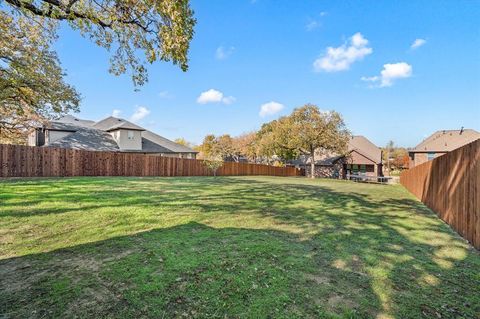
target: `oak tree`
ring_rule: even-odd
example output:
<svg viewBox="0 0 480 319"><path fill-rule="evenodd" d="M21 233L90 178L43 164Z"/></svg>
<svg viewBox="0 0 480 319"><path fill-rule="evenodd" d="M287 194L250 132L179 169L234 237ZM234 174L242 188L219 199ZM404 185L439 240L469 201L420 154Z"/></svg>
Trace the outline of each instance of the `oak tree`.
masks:
<svg viewBox="0 0 480 319"><path fill-rule="evenodd" d="M311 170L311 175L314 179L315 163L316 161L315 154L317 150L339 154L346 154L350 137L350 133L347 128L341 115L334 111L321 111L316 105L308 104L294 110L291 115L280 118L273 126L273 138L277 148L283 149L288 154L297 154L304 155L310 158Z"/></svg>
<svg viewBox="0 0 480 319"><path fill-rule="evenodd" d="M21 143L25 141L25 134L32 125L40 125L51 119L71 111L78 111L80 96L73 87L64 82L64 73L55 52L50 49L54 35L48 27L48 21L41 24L31 24L29 20L22 17L13 17L0 10L0 143Z"/></svg>
<svg viewBox="0 0 480 319"><path fill-rule="evenodd" d="M136 88L148 80L147 65L157 61L170 61L186 71L188 67L188 50L194 31L195 20L188 0L5 0L0 9L0 142L21 142L28 129L33 123L44 122L58 117L70 111L78 111L80 96L73 87L64 82L65 73L52 46L57 37L57 31L60 23L64 22L97 45L111 52L110 72L116 75L130 72Z"/></svg>
<svg viewBox="0 0 480 319"><path fill-rule="evenodd" d="M194 33L194 26L196 22L189 4L189 0L4 0L14 9L8 12L12 15L19 14L33 23L50 28L54 33L58 24L52 25L52 22L64 21L83 36L89 39L97 45L112 52L110 71L116 75L123 74L129 69L132 73L132 78L135 85L143 85L147 79L146 63L152 63L158 60L169 61L179 65L185 72L188 68L188 53L190 42Z"/></svg>
<svg viewBox="0 0 480 319"><path fill-rule="evenodd" d="M251 132L249 133L245 133L233 138L232 143L233 141L233 147L238 156L244 156L247 160L251 162L255 162L257 158L257 142L256 138L257 136L255 132Z"/></svg>

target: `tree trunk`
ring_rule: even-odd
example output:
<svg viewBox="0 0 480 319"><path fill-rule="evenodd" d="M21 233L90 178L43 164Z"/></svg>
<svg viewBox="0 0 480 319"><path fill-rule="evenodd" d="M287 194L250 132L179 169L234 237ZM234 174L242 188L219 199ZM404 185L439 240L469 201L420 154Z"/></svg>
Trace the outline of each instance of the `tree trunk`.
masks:
<svg viewBox="0 0 480 319"><path fill-rule="evenodd" d="M388 148L387 151L387 162L388 174L391 175L390 172L390 148Z"/></svg>
<svg viewBox="0 0 480 319"><path fill-rule="evenodd" d="M311 178L314 179L315 177L315 152L314 150L312 151L311 149Z"/></svg>

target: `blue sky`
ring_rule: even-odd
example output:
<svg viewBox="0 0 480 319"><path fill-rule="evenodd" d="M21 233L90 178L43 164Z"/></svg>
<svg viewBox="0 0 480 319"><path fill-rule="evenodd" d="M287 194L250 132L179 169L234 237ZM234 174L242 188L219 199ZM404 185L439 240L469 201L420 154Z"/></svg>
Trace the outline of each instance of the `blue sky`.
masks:
<svg viewBox="0 0 480 319"><path fill-rule="evenodd" d="M169 63L156 63L149 68L150 81L136 93L129 75L116 77L108 73L109 54L66 27L62 27L56 46L63 66L68 72L67 80L83 95L79 117L97 120L119 111L122 118L133 118L141 125L171 139L181 137L199 144L208 133L236 135L259 128L261 124L290 113L293 109L306 103L314 103L324 110L335 110L343 115L351 132L365 136L381 147L391 140L402 146L412 147L438 129L480 128L480 1L308 1L240 0L236 1L206 0L193 0L191 4L198 22L191 45L189 71L185 73ZM417 38L417 48L411 47Z"/></svg>

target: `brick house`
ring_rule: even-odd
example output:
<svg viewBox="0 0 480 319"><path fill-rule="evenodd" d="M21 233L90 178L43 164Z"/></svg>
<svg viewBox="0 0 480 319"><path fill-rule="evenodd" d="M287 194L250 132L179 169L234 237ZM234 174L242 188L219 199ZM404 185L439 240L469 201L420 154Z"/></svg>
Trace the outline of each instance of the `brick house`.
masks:
<svg viewBox="0 0 480 319"><path fill-rule="evenodd" d="M382 152L383 151L363 136L353 136L350 140L348 146L348 151L346 155L333 154L322 150L317 150L315 155L316 159L315 168L315 177L345 179L347 175L353 174L354 175L383 176ZM306 176L311 176L311 159L306 157L302 157L290 163L296 166L305 169Z"/></svg>
<svg viewBox="0 0 480 319"><path fill-rule="evenodd" d="M458 130L441 130L434 133L419 144L413 149L409 151L409 158L410 156L409 167L411 168L426 162L472 142L480 138L480 133L472 129L462 129Z"/></svg>

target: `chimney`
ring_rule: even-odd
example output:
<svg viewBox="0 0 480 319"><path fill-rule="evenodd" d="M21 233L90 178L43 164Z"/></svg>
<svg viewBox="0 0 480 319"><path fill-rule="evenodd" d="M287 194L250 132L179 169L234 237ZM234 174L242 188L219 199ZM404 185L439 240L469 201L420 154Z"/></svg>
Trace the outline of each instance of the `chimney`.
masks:
<svg viewBox="0 0 480 319"><path fill-rule="evenodd" d="M459 134L462 135L464 128L463 126L462 126Z"/></svg>

